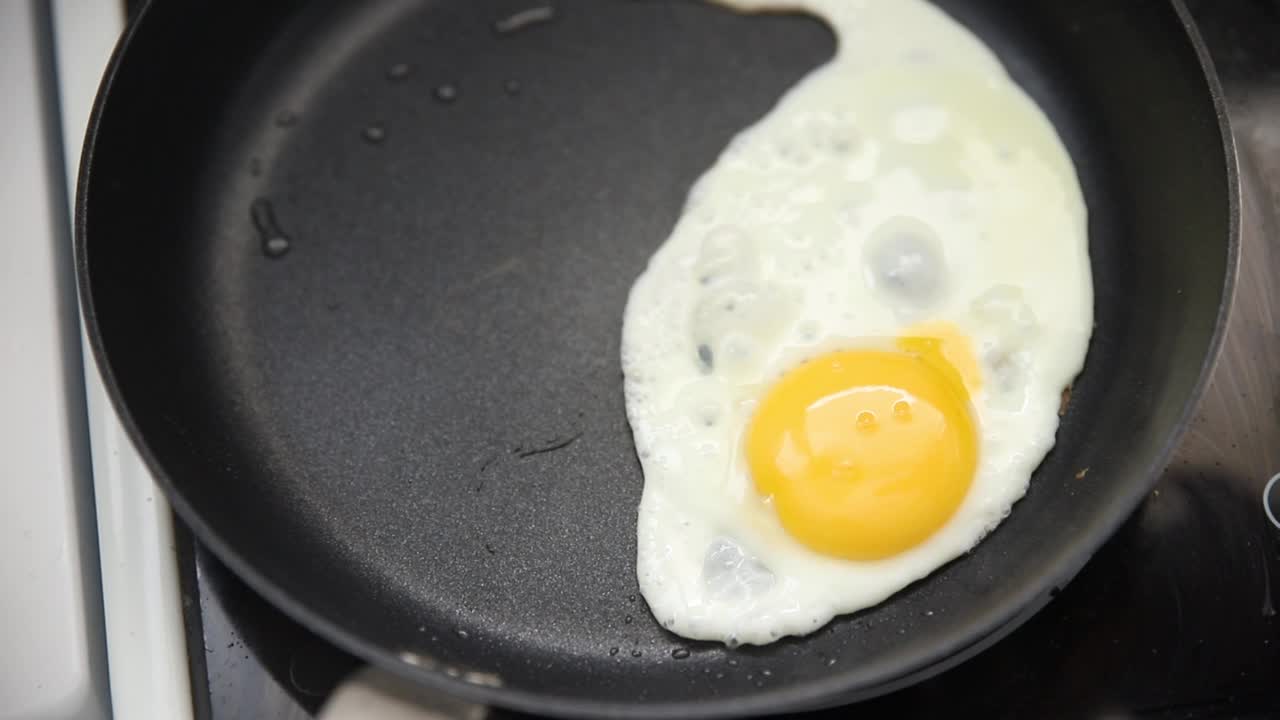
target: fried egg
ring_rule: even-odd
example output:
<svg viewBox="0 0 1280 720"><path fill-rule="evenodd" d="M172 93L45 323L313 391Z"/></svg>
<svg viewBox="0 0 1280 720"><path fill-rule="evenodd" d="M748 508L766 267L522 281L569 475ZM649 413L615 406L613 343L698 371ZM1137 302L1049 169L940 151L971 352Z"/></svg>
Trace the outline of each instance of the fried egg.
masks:
<svg viewBox="0 0 1280 720"><path fill-rule="evenodd" d="M994 54L964 27L924 0L788 0L786 7L810 11L830 23L840 44L836 57L793 87L763 119L737 136L691 190L682 216L631 289L623 321L621 354L627 415L645 480L637 524L637 575L644 598L663 627L688 638L757 645L812 632L838 615L873 606L971 549L1009 514L1056 438L1060 395L1082 368L1092 330L1092 292L1084 199L1069 155L1045 114L1010 78ZM774 10L766 0L724 0L741 11Z"/></svg>

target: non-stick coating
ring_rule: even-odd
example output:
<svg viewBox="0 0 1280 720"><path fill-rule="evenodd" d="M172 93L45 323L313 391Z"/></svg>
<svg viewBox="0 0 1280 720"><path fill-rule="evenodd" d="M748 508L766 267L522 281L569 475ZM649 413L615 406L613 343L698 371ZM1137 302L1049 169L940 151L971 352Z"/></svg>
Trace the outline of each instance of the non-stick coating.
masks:
<svg viewBox="0 0 1280 720"><path fill-rule="evenodd" d="M833 53L833 37L821 23L799 16L744 17L698 2L557 0L555 20L502 35L492 21L528 6L523 1L152 3L117 55L89 140L79 208L79 270L91 338L127 427L179 511L207 544L270 599L350 650L471 697L540 711L699 714L776 710L865 697L939 668L1005 633L1065 583L1146 492L1211 356L1234 256L1234 179L1211 85L1175 7L1154 0L1008 3L950 0L941 4L985 39L1053 119L1074 157L1088 200L1098 328L1054 450L1007 521L972 553L876 608L837 621L808 638L735 651L666 634L649 615L634 580L635 510L643 484L624 413L617 353L627 289L675 221L688 188L735 132L762 116L785 89Z"/></svg>

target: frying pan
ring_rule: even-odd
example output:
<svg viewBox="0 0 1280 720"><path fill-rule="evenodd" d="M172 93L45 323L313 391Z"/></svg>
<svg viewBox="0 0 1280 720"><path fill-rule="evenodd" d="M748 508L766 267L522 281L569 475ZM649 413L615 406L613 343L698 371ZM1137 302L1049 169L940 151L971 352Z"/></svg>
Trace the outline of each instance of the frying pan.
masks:
<svg viewBox="0 0 1280 720"><path fill-rule="evenodd" d="M689 642L663 631L647 612L634 578L635 512L643 482L625 417L617 351L628 288L676 220L689 187L735 133L761 117L787 88L832 55L834 39L821 23L801 15L742 16L702 2L557 0L551 22L493 24L531 5L507 0L154 2L140 10L121 42L103 84L87 139L76 214L78 278L91 347L125 427L181 517L223 561L269 600L334 643L418 686L470 701L550 714L692 717L777 712L850 702L901 687L961 661L1014 629L1068 581L1151 489L1213 359L1235 267L1237 208L1235 162L1215 80L1184 9L1176 2L938 0L941 7L984 39L1053 120L1076 163L1088 207L1097 328L1052 450L1009 518L973 551L875 608L839 619L810 636L750 649Z"/></svg>

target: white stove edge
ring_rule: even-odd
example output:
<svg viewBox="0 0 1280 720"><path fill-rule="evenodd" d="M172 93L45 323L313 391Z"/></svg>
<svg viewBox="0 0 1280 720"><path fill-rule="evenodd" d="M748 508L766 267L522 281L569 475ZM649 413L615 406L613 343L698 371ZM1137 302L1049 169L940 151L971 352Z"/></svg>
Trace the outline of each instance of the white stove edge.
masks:
<svg viewBox="0 0 1280 720"><path fill-rule="evenodd" d="M0 641L8 652L0 656L0 718L22 720L96 719L105 717L107 700L104 640L93 509L68 232L47 6L29 0L0 4L0 242L0 456Z"/></svg>
<svg viewBox="0 0 1280 720"><path fill-rule="evenodd" d="M188 720L194 716L176 556L169 507L121 425L107 395L87 340L83 340L85 385L96 508L112 714L117 718L132 720ZM125 22L120 0L51 0L69 196L74 199L82 143L101 77Z"/></svg>

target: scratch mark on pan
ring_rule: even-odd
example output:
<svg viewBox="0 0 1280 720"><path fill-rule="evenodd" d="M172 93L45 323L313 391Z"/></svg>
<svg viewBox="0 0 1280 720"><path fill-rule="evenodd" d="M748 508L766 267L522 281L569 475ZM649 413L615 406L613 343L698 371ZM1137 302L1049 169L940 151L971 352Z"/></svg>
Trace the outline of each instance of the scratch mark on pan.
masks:
<svg viewBox="0 0 1280 720"><path fill-rule="evenodd" d="M477 484L473 487L473 491L477 493L482 491L485 484L484 473L496 462L499 457L499 453L493 453L484 459L480 467L479 472L480 478Z"/></svg>
<svg viewBox="0 0 1280 720"><path fill-rule="evenodd" d="M548 22L555 18L555 8L551 6L541 6L527 9L513 14L494 23L494 31L499 34L509 34L531 26Z"/></svg>
<svg viewBox="0 0 1280 720"><path fill-rule="evenodd" d="M484 284L515 272L521 268L523 263L520 256L516 255L508 258L484 271L465 282L460 283L448 289L445 293L446 297L456 297L478 288Z"/></svg>
<svg viewBox="0 0 1280 720"><path fill-rule="evenodd" d="M582 437L583 433L580 432L572 436L566 438L554 440L547 445L533 448L519 452L518 457L522 459L553 452L566 448Z"/></svg>
<svg viewBox="0 0 1280 720"><path fill-rule="evenodd" d="M297 656L296 654L291 654L289 659L288 676L290 684L298 691L310 697L321 697L320 693L314 690L303 687L298 681L296 677L295 671Z"/></svg>

